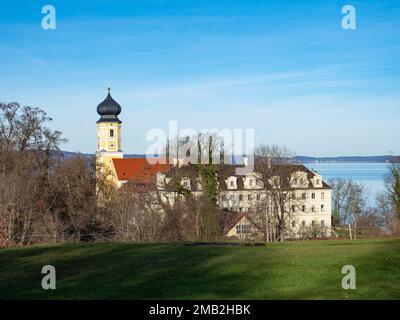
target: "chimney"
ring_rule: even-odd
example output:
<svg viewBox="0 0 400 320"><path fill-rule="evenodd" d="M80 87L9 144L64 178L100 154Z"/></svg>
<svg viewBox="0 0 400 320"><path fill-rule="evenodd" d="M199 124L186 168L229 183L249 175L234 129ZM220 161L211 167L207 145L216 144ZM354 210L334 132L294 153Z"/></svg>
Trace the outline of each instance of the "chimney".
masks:
<svg viewBox="0 0 400 320"><path fill-rule="evenodd" d="M224 142L225 141L221 140L220 149L220 164L222 164L223 166L224 162Z"/></svg>
<svg viewBox="0 0 400 320"><path fill-rule="evenodd" d="M166 164L168 164L169 166L170 162L170 148L169 139L167 139L166 148Z"/></svg>
<svg viewBox="0 0 400 320"><path fill-rule="evenodd" d="M187 162L187 164L191 164L190 160L191 154L190 147L189 147L186 152L185 156L186 156L185 160L189 159Z"/></svg>
<svg viewBox="0 0 400 320"><path fill-rule="evenodd" d="M213 160L212 157L213 159L212 148L212 141L213 143L212 139L213 141L211 134L209 137L208 155L209 159L209 164L212 164Z"/></svg>
<svg viewBox="0 0 400 320"><path fill-rule="evenodd" d="M198 164L201 164L202 160L202 156L201 141L201 133L199 133L198 136Z"/></svg>
<svg viewBox="0 0 400 320"><path fill-rule="evenodd" d="M244 166L247 167L248 165L248 157L245 155L242 156Z"/></svg>
<svg viewBox="0 0 400 320"><path fill-rule="evenodd" d="M174 157L173 159L173 164L174 166L179 168L185 165L184 160L185 159L179 158L175 159Z"/></svg>

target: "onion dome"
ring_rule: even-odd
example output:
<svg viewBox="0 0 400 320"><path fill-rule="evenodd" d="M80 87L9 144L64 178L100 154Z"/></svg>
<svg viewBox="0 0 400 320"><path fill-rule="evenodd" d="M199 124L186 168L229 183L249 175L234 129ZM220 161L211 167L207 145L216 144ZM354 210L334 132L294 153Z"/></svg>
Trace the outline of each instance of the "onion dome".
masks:
<svg viewBox="0 0 400 320"><path fill-rule="evenodd" d="M104 101L101 102L97 107L97 112L101 117L97 122L97 123L102 122L116 122L121 123L117 116L121 113L121 106L112 98L110 92L112 87L108 87L108 94Z"/></svg>

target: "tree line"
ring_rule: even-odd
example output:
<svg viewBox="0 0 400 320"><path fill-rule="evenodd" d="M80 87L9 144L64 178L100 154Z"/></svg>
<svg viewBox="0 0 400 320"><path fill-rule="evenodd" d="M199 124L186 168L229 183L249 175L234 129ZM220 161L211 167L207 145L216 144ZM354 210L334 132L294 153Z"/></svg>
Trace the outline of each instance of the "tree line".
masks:
<svg viewBox="0 0 400 320"><path fill-rule="evenodd" d="M17 103L0 103L0 247L15 245L28 245L33 243L83 241L130 241L143 242L176 241L214 241L223 238L222 227L229 215L218 207L218 187L215 179L219 166L210 162L204 165L196 165L195 169L203 187L201 194L196 194L181 184L182 174L179 170L172 171L165 192L158 190L156 181L145 186L129 183L117 191L104 179L99 179L99 165L94 158L80 157L64 158L60 146L66 141L60 131L49 129L49 124L52 120L44 111L36 107L22 106ZM389 166L388 174L385 180L386 192L378 195L375 208L368 207L366 187L351 180L337 179L330 181L333 191L333 225L338 236L348 236L349 225L354 238L399 234L398 223L400 216L400 162L397 158ZM284 147L262 146L255 151L255 171L259 173L266 195L249 215L255 220L267 241L283 241L290 230L288 222L293 214L293 206L301 207L303 200L295 198L288 192L295 180L288 165L293 165L293 154ZM205 139L210 160L214 145L219 145L215 140ZM315 230L306 237L315 235Z"/></svg>
<svg viewBox="0 0 400 320"><path fill-rule="evenodd" d="M348 179L338 178L332 179L328 182L332 188L332 223L333 229L339 237L344 237L354 239L361 238L391 236L400 236L400 157L394 157L388 164L388 171L384 178L385 190L376 194L373 205L371 199L370 191L364 184Z"/></svg>

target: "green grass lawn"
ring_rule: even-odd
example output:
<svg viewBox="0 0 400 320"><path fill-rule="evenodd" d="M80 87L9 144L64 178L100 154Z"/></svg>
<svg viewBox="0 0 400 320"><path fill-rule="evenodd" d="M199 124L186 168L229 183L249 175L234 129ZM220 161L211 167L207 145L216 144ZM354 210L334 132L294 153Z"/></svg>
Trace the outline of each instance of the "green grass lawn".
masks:
<svg viewBox="0 0 400 320"><path fill-rule="evenodd" d="M265 246L241 246L237 247L219 246L187 246L183 244L123 244L119 243L51 245L4 249L0 250L0 299L400 299L400 239L386 240L289 242L281 244L269 244ZM41 267L48 264L55 266L57 273L57 289L46 291L41 288ZM341 270L344 265L354 265L357 272L357 290L343 290L341 286L342 275Z"/></svg>

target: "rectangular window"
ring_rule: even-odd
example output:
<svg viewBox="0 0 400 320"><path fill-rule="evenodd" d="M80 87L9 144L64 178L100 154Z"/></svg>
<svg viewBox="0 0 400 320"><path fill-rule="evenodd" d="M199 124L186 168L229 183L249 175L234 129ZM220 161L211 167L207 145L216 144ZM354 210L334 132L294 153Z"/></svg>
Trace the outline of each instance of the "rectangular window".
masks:
<svg viewBox="0 0 400 320"><path fill-rule="evenodd" d="M247 224L239 225L240 224L236 225L236 234L250 234L251 232L251 230L250 225Z"/></svg>
<svg viewBox="0 0 400 320"><path fill-rule="evenodd" d="M325 198L325 193L323 192L321 192L321 199L324 200Z"/></svg>
<svg viewBox="0 0 400 320"><path fill-rule="evenodd" d="M248 196L248 200L251 201L252 201L252 195L250 193Z"/></svg>
<svg viewBox="0 0 400 320"><path fill-rule="evenodd" d="M240 229L241 226L240 225L236 225L236 234L241 234L241 227Z"/></svg>
<svg viewBox="0 0 400 320"><path fill-rule="evenodd" d="M314 191L311 195L311 198L314 199L315 199L315 195Z"/></svg>
<svg viewBox="0 0 400 320"><path fill-rule="evenodd" d="M294 222L296 221L292 221L292 228L295 228L296 223Z"/></svg>
<svg viewBox="0 0 400 320"><path fill-rule="evenodd" d="M306 193L302 193L302 199L305 200L306 198Z"/></svg>
<svg viewBox="0 0 400 320"><path fill-rule="evenodd" d="M291 212L294 213L295 211L295 205L292 205L291 208Z"/></svg>
<svg viewBox="0 0 400 320"><path fill-rule="evenodd" d="M321 212L324 212L325 210L325 209L324 205L321 205Z"/></svg>
<svg viewBox="0 0 400 320"><path fill-rule="evenodd" d="M260 194L257 194L256 197L257 200L260 200Z"/></svg>
<svg viewBox="0 0 400 320"><path fill-rule="evenodd" d="M232 193L230 196L230 200L234 200L234 195Z"/></svg>
<svg viewBox="0 0 400 320"><path fill-rule="evenodd" d="M312 225L314 228L315 224L315 220L312 220Z"/></svg>
<svg viewBox="0 0 400 320"><path fill-rule="evenodd" d="M312 205L312 212L315 212L316 210L316 209L315 205Z"/></svg>
<svg viewBox="0 0 400 320"><path fill-rule="evenodd" d="M302 223L302 227L306 227L306 221L303 220Z"/></svg>
<svg viewBox="0 0 400 320"><path fill-rule="evenodd" d="M302 205L302 212L306 212L306 208L305 205Z"/></svg>
<svg viewBox="0 0 400 320"><path fill-rule="evenodd" d="M243 195L241 193L239 196L239 201L243 201Z"/></svg>

